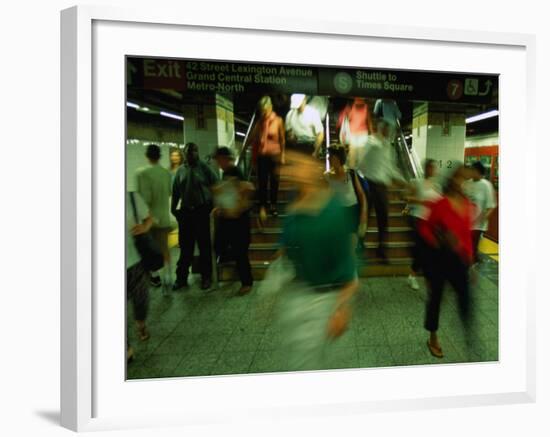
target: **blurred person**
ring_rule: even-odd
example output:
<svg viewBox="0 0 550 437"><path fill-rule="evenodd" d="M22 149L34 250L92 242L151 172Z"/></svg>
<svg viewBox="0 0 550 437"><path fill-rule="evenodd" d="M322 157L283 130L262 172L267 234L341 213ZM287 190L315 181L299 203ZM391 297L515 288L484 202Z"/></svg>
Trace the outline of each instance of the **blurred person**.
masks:
<svg viewBox="0 0 550 437"><path fill-rule="evenodd" d="M471 172L472 180L465 183L465 190L470 199L476 206L477 212L472 228L472 241L474 252L474 264L480 263L479 252L479 243L483 233L487 231L489 219L496 207L496 196L495 191L491 182L484 178L486 169L482 162L478 161L471 165Z"/></svg>
<svg viewBox="0 0 550 437"><path fill-rule="evenodd" d="M173 286L173 291L188 287L188 276L193 257L195 241L198 245L200 258L201 289L206 290L211 287L212 265L211 258L210 213L213 207L213 199L211 189L218 181L217 175L207 164L200 160L198 146L194 143L187 143L185 150L185 163L177 171L172 190L171 212L178 219L180 255L177 265L176 274L176 280Z"/></svg>
<svg viewBox="0 0 550 437"><path fill-rule="evenodd" d="M292 94L291 99L290 111L287 114L285 120L285 126L287 138L287 146L311 155L318 158L324 138L323 124L318 110L307 104L307 97L303 94Z"/></svg>
<svg viewBox="0 0 550 437"><path fill-rule="evenodd" d="M459 312L467 333L471 317L471 300L468 274L469 268L473 260L473 246L470 232L475 214L475 208L463 191L462 187L467 176L467 170L461 162L455 161L450 169L443 175L441 185L442 197L429 205L429 211L425 220L419 222L419 232L426 243L426 255L423 269L428 285L429 296L426 307L425 322L424 326L430 333L427 345L431 354L438 358L443 358L443 351L437 335L441 302L444 286L448 282L457 294Z"/></svg>
<svg viewBox="0 0 550 437"><path fill-rule="evenodd" d="M149 213L146 205L139 194L135 192L126 192L126 289L127 299L131 300L133 307L133 314L139 339L142 341L148 340L150 336L146 326L146 319L148 311L149 297L149 274L143 267L139 253L134 243L134 236L145 234L151 229L153 222L153 218ZM134 351L127 339L127 362L133 359Z"/></svg>
<svg viewBox="0 0 550 437"><path fill-rule="evenodd" d="M170 172L159 164L161 156L161 150L159 146L155 144L151 144L147 146L145 155L149 163L148 166L138 169L136 174L137 184L137 190L147 205L151 214L153 220L153 224L151 230L151 235L158 245L162 252L165 261L166 273L164 280L165 287L171 282L171 273L170 254L168 246L168 235L171 230L170 206L171 186L172 182ZM160 276L160 270L156 272L151 272L151 286L160 287L162 283Z"/></svg>
<svg viewBox="0 0 550 437"><path fill-rule="evenodd" d="M183 165L184 161L184 156L181 148L177 147L171 147L169 154L169 160L170 162L169 171L171 175L171 187L173 187L174 180L178 169ZM171 231L178 230L178 223L176 218L172 214L170 218ZM169 203L171 206L171 195Z"/></svg>
<svg viewBox="0 0 550 437"><path fill-rule="evenodd" d="M222 183L214 189L215 198L219 201L214 211L219 219L216 235L216 244L221 255L225 255L229 247L235 260L241 284L238 294L243 295L251 292L253 280L248 253L250 242L250 195L254 190L253 185L246 181L240 169L235 166L233 154L228 147L218 147L213 156L219 167L223 172Z"/></svg>
<svg viewBox="0 0 550 437"><path fill-rule="evenodd" d="M393 183L403 185L404 181L403 177L397 170L395 163L396 159L394 150L389 140L389 133L387 126L382 119L378 124L379 128L374 134L369 136L368 140L365 147L365 153L358 165L358 169L366 179L369 187L367 194L368 206L368 215L369 217L373 206L375 210L378 230L378 247L376 253L377 257L384 263L388 262L385 250L385 244L387 236L389 202L388 195L388 187Z"/></svg>
<svg viewBox="0 0 550 437"><path fill-rule="evenodd" d="M346 331L351 315L351 304L358 287L358 282L350 230L352 218L337 196L328 187L323 178L323 165L311 155L288 151L288 165L283 168L284 174L297 186L298 196L289 206L283 228L280 253L290 260L295 272L294 280L285 289L281 301L280 319L286 344L290 370L319 369L327 357L327 347Z"/></svg>
<svg viewBox="0 0 550 437"><path fill-rule="evenodd" d="M402 115L398 107L396 102L392 99L385 99L378 99L375 104L373 114L380 119L383 119L387 125L389 130L388 134L389 140L392 144L395 139L396 134L399 126Z"/></svg>
<svg viewBox="0 0 550 437"><path fill-rule="evenodd" d="M350 231L353 235L353 247L356 247L358 239L363 239L365 235L367 227L367 202L365 192L357 174L353 169L347 169L345 166L347 156L343 146L331 146L328 150L329 160L331 172L327 174L327 178L330 189L339 197L343 205L348 211L348 215L352 218Z"/></svg>
<svg viewBox="0 0 550 437"><path fill-rule="evenodd" d="M170 167L169 169L170 173L172 176L172 181L174 179L178 169L184 162L184 157L182 152L180 148L179 147L175 147L170 149L169 159L170 163Z"/></svg>
<svg viewBox="0 0 550 437"><path fill-rule="evenodd" d="M279 179L280 165L285 163L285 132L283 120L273 110L272 102L270 96L263 96L257 105L261 115L260 119L254 126L251 136L253 162L256 167L256 173L258 181L258 193L260 208L260 221L263 226L267 217L268 195L268 185L269 187L270 213L274 216L278 215L277 206L277 200L279 185Z"/></svg>
<svg viewBox="0 0 550 437"><path fill-rule="evenodd" d="M441 190L437 181L437 161L430 159L426 159L424 163L424 178L415 179L411 181L408 194L406 198L408 202L404 212L408 217L409 224L413 231L414 239L414 245L412 249L412 260L411 271L407 280L410 287L414 290L418 290L419 286L416 277L421 270L422 264L422 258L424 254L423 241L419 233L419 229L422 221L426 220L429 210L425 203L433 202L441 197Z"/></svg>
<svg viewBox="0 0 550 437"><path fill-rule="evenodd" d="M348 156L348 167L355 169L362 162L366 153L367 142L369 135L373 133L372 116L371 118L369 107L365 99L356 97L341 111L336 127L339 132L340 143L349 147Z"/></svg>

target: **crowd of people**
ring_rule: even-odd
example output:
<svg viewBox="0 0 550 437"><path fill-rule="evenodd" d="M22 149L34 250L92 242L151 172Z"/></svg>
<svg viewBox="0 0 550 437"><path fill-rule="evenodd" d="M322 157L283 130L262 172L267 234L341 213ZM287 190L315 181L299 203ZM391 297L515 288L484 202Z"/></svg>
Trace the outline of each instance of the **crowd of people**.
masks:
<svg viewBox="0 0 550 437"><path fill-rule="evenodd" d="M425 160L424 177L407 183L396 167L394 142L401 114L394 101L380 98L372 111L364 98L354 98L340 111L337 124L339 142L326 148L328 171L321 155L326 132L319 111L309 104L306 95L298 94L290 97L290 108L284 119L275 112L271 98L265 95L258 102L258 117L244 146L250 147L256 184L252 184L236 165L234 151L227 147L217 147L212 155L216 168L201 160L197 143L187 143L184 150L170 150L168 170L160 165L161 149L152 143L146 149L147 166L136 172L137 190L127 195L127 297L132 301L139 338L144 341L150 337L145 324L149 286L162 287L164 294L189 288L189 275L197 244L201 290L210 290L217 261L234 260L241 284L238 295L246 295L254 289L249 253L253 200L256 193L260 229L266 224L268 214L277 217L279 183L282 176L294 187L294 197L286 209L276 264L292 269L283 292L281 317L289 349L302 352L290 355L290 369L306 368L323 359L325 346L345 332L351 317L354 295L358 289L358 248L361 255L371 209L376 210L377 232L376 258L387 264L386 245L388 230L388 189L395 185L402 187L407 206L403 212L408 217L414 236L411 271L406 281L412 289L419 290L418 275L423 274L427 285L426 308L424 325L429 334L427 346L434 357L444 357L437 333L442 292L448 282L458 295L459 311L467 331L471 320L470 278L472 267L479 261L478 244L497 202L492 186L484 177L485 167L479 161L467 169L460 161L438 174L435 160ZM146 271L142 258L147 255L134 244L136 237L149 233L151 249L163 257L158 269ZM173 277L168 235L175 226L178 230L179 257ZM130 344L127 357L133 356Z"/></svg>

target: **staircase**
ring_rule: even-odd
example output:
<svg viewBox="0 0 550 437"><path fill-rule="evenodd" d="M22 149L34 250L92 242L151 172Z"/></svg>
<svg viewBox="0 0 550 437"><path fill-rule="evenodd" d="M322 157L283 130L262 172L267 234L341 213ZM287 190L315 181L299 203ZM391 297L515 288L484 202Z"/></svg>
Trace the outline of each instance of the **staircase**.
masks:
<svg viewBox="0 0 550 437"><path fill-rule="evenodd" d="M388 190L389 197L388 232L386 244L387 264L383 264L380 259L376 259L377 237L377 224L374 208L371 209L365 241L364 255L365 265L361 267L359 273L360 277L383 276L403 276L409 273L412 260L410 255L413 244L413 236L406 217L401 212L406 204L402 199L402 189L393 187ZM282 233L282 224L285 217L284 211L291 198L292 187L287 181L281 180L278 198L279 217L269 216L263 229L258 228L258 213L251 214L251 243L249 251L249 257L254 278L258 280L263 278L268 267L279 247L278 243ZM401 131L395 145L398 158L398 164L408 179L417 175L410 173L415 164L411 165L405 160L410 160L403 135ZM225 263L218 266L218 276L220 281L239 280L233 263ZM325 120L325 130L329 133L327 137L325 147L329 145L331 138L337 142L336 116L334 115ZM243 171L250 176L250 152L246 148L240 158Z"/></svg>
<svg viewBox="0 0 550 437"><path fill-rule="evenodd" d="M364 254L366 265L359 270L360 277L381 276L401 276L409 273L411 262L410 252L412 244L412 231L401 212L405 205L404 201L400 200L401 190L393 188L389 190L390 202L388 222L388 233L386 245L386 253L388 257L388 264L382 264L375 254L378 245L376 216L373 208L369 217ZM259 280L263 278L268 267L279 247L282 231L282 225L285 218L284 210L289 201L292 192L290 186L281 181L281 187L279 193L279 208L280 214L276 217L269 216L263 229L258 226L258 213L251 214L251 242L249 254L254 279ZM239 280L233 263L224 263L218 266L219 281Z"/></svg>

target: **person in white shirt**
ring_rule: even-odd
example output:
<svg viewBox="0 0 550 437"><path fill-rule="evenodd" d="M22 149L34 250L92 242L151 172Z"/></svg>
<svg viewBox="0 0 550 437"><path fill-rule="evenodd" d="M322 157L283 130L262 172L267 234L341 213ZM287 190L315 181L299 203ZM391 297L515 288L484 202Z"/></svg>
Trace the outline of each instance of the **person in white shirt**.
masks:
<svg viewBox="0 0 550 437"><path fill-rule="evenodd" d="M387 263L387 257L385 251L385 243L387 234L388 220L388 200L387 187L396 182L401 185L404 184L404 179L397 169L395 163L396 161L395 152L389 140L388 131L386 123L382 120L378 122L378 130L373 135L369 135L366 146L365 155L358 164L358 169L366 179L369 186L369 190L367 194L368 208L368 216L373 206L375 208L377 220L378 232L378 246L376 254L382 262Z"/></svg>
<svg viewBox="0 0 550 437"><path fill-rule="evenodd" d="M307 104L307 100L305 94L293 94L291 97L291 108L286 117L285 122L287 141L290 147L311 155L315 158L319 156L320 149L324 139L324 133L322 121L318 110Z"/></svg>
<svg viewBox="0 0 550 437"><path fill-rule="evenodd" d="M496 198L495 191L490 181L484 178L486 170L484 165L479 160L471 165L472 176L472 180L466 183L465 190L471 201L476 205L477 213L472 230L472 240L474 252L474 263L480 262L478 248L480 239L483 233L487 231L489 219L491 215L496 207Z"/></svg>
<svg viewBox="0 0 550 437"><path fill-rule="evenodd" d="M151 144L147 146L145 155L148 161L148 165L137 170L136 174L137 190L148 207L153 219L153 224L151 230L151 236L157 243L162 251L165 262L164 281L160 279L160 271L155 272L151 272L150 282L152 286L157 287L164 285L163 292L167 292L171 279L171 267L170 253L168 245L168 236L171 229L172 223L170 215L170 199L172 188L172 177L169 171L160 164L161 150L159 146L155 144Z"/></svg>
<svg viewBox="0 0 550 437"><path fill-rule="evenodd" d="M426 159L424 166L424 178L413 179L410 184L407 200L407 208L402 212L408 216L409 222L414 234L414 245L412 249L412 255L413 261L411 267L411 272L408 277L408 284L414 290L418 290L419 286L416 277L422 268L423 261L424 245L423 240L418 230L422 225L422 221L426 220L429 213L429 208L425 203L435 201L441 197L441 189L436 180L437 165L435 160L431 159Z"/></svg>

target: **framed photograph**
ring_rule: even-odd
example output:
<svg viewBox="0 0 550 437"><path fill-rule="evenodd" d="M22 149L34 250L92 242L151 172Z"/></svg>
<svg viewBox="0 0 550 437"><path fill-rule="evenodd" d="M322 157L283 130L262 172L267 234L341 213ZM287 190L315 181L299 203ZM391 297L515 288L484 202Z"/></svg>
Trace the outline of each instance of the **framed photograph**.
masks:
<svg viewBox="0 0 550 437"><path fill-rule="evenodd" d="M77 6L61 12L62 200L61 425L76 430L203 424L302 416L529 402L535 399L534 291L527 259L536 239L536 221L525 206L536 202L535 171L526 164L536 154L531 115L534 99L534 36L526 35L299 20L287 22L269 17L238 21L178 12L143 11Z"/></svg>

